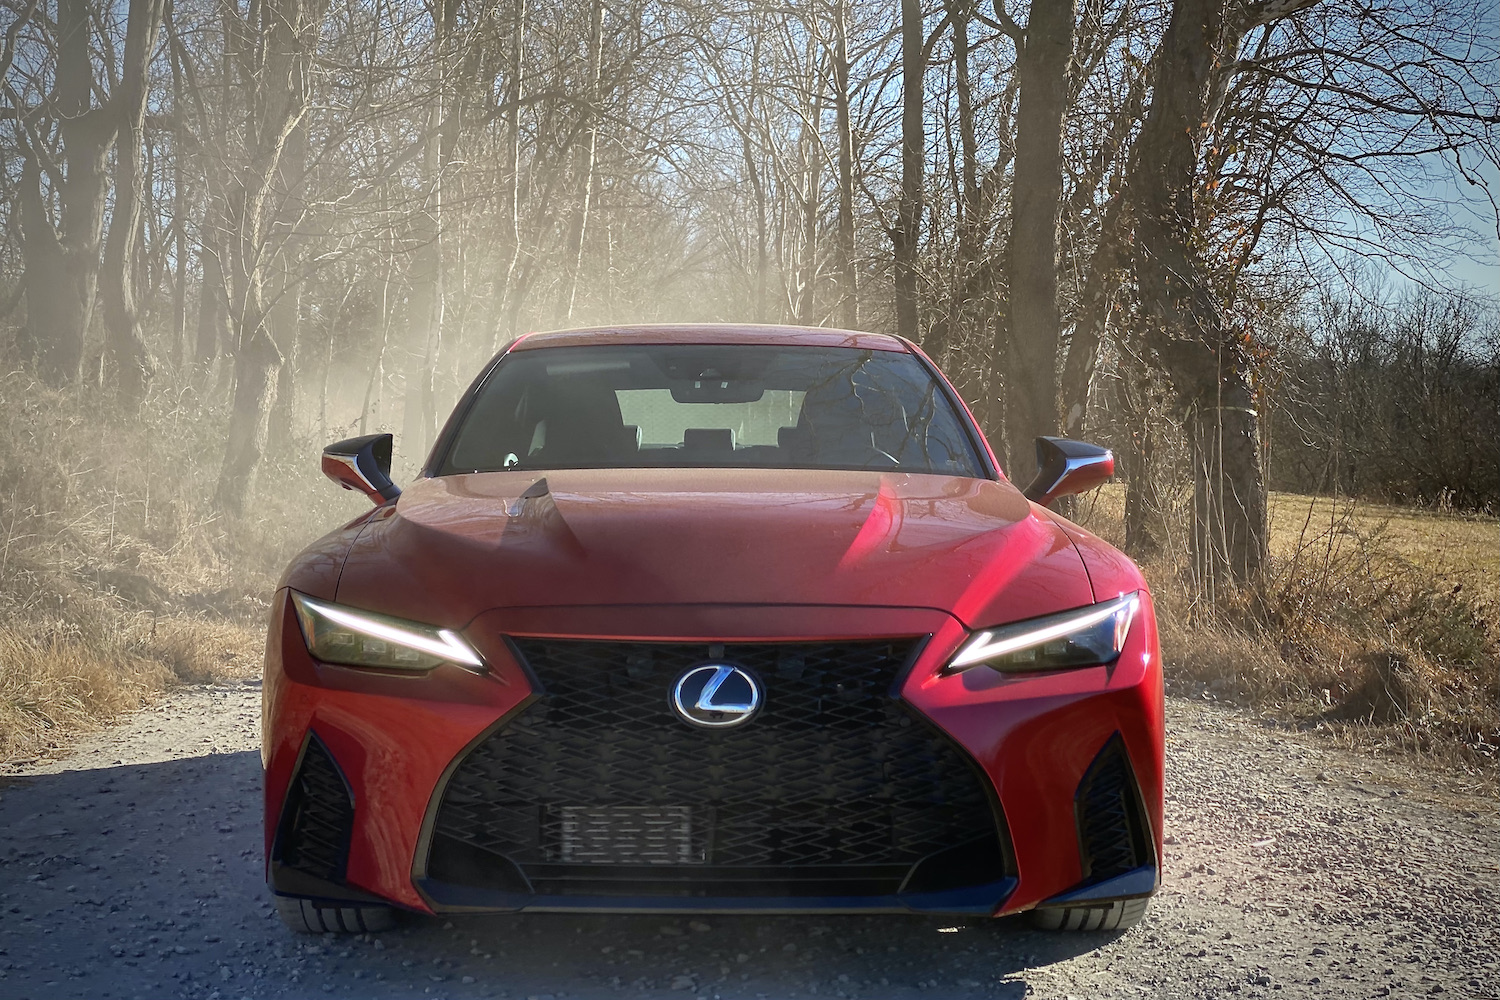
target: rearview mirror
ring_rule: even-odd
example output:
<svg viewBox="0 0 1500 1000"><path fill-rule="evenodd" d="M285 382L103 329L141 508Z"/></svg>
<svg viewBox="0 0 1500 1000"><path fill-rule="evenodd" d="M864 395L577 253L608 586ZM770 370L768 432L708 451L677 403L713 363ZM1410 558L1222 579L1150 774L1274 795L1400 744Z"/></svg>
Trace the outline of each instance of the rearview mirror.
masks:
<svg viewBox="0 0 1500 1000"><path fill-rule="evenodd" d="M362 492L378 505L394 499L402 492L389 477L393 451L393 434L385 433L353 438L337 442L326 447L322 454L321 467L324 474L344 488Z"/></svg>
<svg viewBox="0 0 1500 1000"><path fill-rule="evenodd" d="M715 378L705 378L682 384L674 384L670 390L673 401L680 403L747 403L759 401L764 395L765 389L761 384L744 380L727 380Z"/></svg>
<svg viewBox="0 0 1500 1000"><path fill-rule="evenodd" d="M1036 478L1023 492L1028 499L1044 506L1061 497L1082 493L1101 485L1114 475L1114 458L1110 450L1083 442L1064 438L1042 436L1035 439L1038 472Z"/></svg>

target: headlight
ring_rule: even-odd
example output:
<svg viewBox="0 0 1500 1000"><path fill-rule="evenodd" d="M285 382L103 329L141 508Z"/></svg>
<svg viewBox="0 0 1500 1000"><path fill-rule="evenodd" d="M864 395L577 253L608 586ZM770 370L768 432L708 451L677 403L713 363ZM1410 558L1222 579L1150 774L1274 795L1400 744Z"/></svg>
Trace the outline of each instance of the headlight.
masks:
<svg viewBox="0 0 1500 1000"><path fill-rule="evenodd" d="M943 672L954 673L982 664L1002 672L1030 672L1112 664L1118 659L1139 605L1139 593L1132 593L1111 601L1059 614L1029 620L978 632L962 645Z"/></svg>
<svg viewBox="0 0 1500 1000"><path fill-rule="evenodd" d="M426 671L444 663L452 663L481 673L485 663L470 644L453 631L320 601L293 591L291 596L308 651L319 661L341 665L410 671Z"/></svg>

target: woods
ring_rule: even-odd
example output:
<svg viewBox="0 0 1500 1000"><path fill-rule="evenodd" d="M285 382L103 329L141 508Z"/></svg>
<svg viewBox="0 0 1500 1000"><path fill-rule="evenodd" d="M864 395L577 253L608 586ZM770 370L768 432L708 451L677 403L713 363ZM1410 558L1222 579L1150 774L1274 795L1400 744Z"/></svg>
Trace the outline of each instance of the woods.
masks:
<svg viewBox="0 0 1500 1000"><path fill-rule="evenodd" d="M1494 452L1439 415L1415 452L1384 431L1382 473L1370 465L1368 409L1309 410L1307 390L1370 373L1370 348L1350 345L1348 318L1378 314L1381 280L1427 290L1419 311L1466 317L1441 362L1454 407L1494 414L1495 302L1458 288L1447 266L1494 244L1494 219L1452 212L1451 179L1492 208L1497 154L1497 38L1483 3L1428 0L1095 0L1042 4L835 0L785 7L744 0L575 0L546 8L520 0L257 0L4 1L0 283L0 351L50 386L90 386L105 406L133 413L154 384L190 385L226 413L216 507L242 513L268 448L301 447L346 428L395 430L406 466L419 462L452 400L483 359L527 329L640 320L792 321L897 332L925 346L982 418L1012 479L1030 479L1034 436L1061 432L1111 443L1123 456L1136 551L1148 550L1159 489L1192 491L1191 572L1205 590L1258 580L1267 558L1267 482L1484 507L1495 503ZM1474 443L1467 459L1418 470L1450 434ZM1389 377L1379 383L1400 400L1432 399L1431 381ZM1181 443L1187 457L1178 483L1159 483L1152 462ZM1295 413L1285 433L1265 423Z"/></svg>

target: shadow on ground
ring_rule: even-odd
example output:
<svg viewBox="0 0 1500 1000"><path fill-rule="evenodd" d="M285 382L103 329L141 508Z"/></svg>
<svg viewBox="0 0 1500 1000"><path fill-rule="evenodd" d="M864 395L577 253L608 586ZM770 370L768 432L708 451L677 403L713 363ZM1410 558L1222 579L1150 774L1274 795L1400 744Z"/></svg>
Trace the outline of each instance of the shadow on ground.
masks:
<svg viewBox="0 0 1500 1000"><path fill-rule="evenodd" d="M863 996L1023 997L1028 970L1068 960L1113 940L1114 935L1043 935L1014 920L955 923L919 917L686 917L541 914L407 919L389 934L351 938L294 936L274 917L262 878L259 758L253 751L129 766L111 765L7 781L0 798L0 994L9 997L289 997L343 994L378 997L589 997L641 992L724 997Z"/></svg>

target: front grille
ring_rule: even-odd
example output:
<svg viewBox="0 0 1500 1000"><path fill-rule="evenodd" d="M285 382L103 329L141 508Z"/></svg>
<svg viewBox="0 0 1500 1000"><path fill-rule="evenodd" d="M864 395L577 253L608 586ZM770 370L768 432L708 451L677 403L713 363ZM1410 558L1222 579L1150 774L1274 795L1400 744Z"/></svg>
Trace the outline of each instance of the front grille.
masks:
<svg viewBox="0 0 1500 1000"><path fill-rule="evenodd" d="M450 777L436 817L430 870L475 872L474 858L500 856L519 867L538 891L559 892L612 879L678 893L778 882L805 882L805 892L825 892L831 882L845 882L850 893L893 893L910 867L930 854L979 838L995 842L995 816L976 769L957 747L906 710L891 692L914 640L801 644L649 644L520 639L515 644L540 684L539 698L470 752ZM690 727L669 708L670 689L685 669L710 659L742 665L761 679L766 699L757 717L739 728L715 730Z"/></svg>
<svg viewBox="0 0 1500 1000"><path fill-rule="evenodd" d="M350 791L332 756L316 735L310 735L298 769L289 788L277 842L277 859L286 867L329 882L340 883L344 881L354 814L354 805Z"/></svg>
<svg viewBox="0 0 1500 1000"><path fill-rule="evenodd" d="M1080 845L1085 881L1096 883L1149 863L1152 852L1147 839L1133 775L1122 740L1117 736L1109 741L1090 766L1079 786L1077 804Z"/></svg>

